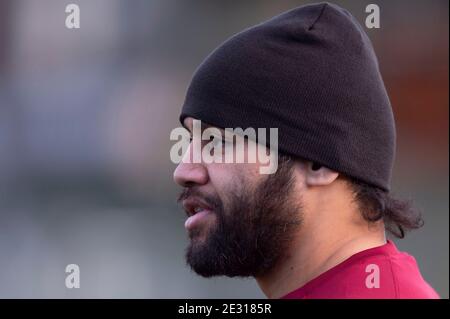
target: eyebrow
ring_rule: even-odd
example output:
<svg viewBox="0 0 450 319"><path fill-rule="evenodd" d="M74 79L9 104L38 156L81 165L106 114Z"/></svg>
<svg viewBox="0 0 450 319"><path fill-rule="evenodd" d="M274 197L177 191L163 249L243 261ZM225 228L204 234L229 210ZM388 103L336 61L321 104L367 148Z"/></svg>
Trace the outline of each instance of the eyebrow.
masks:
<svg viewBox="0 0 450 319"><path fill-rule="evenodd" d="M226 135L227 136L225 132L225 129L222 129L212 125L202 122L201 125L201 132L203 133L204 130L208 128L216 128L220 130L222 134L222 140L225 140ZM184 128L191 134L192 134L191 130L186 126L184 122L182 124L183 128ZM245 136L244 134L244 139L247 140L248 140L248 136ZM234 137L233 138L234 140Z"/></svg>
<svg viewBox="0 0 450 319"><path fill-rule="evenodd" d="M222 131L223 130L215 126L207 124L203 122L201 124L201 131L203 132L205 129L210 128L216 128ZM184 122L183 121L182 126L190 133L192 133L190 129L186 126Z"/></svg>

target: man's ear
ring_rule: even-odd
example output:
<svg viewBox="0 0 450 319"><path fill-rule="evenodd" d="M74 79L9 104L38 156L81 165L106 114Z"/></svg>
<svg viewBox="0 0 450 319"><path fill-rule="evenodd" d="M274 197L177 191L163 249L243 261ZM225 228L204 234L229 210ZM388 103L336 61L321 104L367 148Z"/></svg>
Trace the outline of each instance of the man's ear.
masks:
<svg viewBox="0 0 450 319"><path fill-rule="evenodd" d="M306 167L305 176L305 181L308 186L325 186L330 184L338 178L339 175L340 174L332 170L319 164L311 162L308 162Z"/></svg>

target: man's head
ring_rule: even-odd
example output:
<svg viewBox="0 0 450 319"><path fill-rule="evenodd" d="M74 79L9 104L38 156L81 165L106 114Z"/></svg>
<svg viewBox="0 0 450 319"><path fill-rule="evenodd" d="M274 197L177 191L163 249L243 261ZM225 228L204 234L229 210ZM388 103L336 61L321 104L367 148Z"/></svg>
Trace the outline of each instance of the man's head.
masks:
<svg viewBox="0 0 450 319"><path fill-rule="evenodd" d="M191 160L195 149L191 144L174 174L175 181L185 189L179 198L189 217L185 224L191 240L187 253L187 260L194 270L204 276L222 275L233 276L257 276L269 271L283 258L288 258L292 245L301 245L301 240L309 236L326 237L331 240L354 233L364 234L369 229L384 233L384 227L402 238L405 230L420 227L421 219L406 203L389 197L391 173L395 152L395 126L391 106L380 75L376 58L369 39L355 19L346 11L334 5L324 3L300 7L284 13L234 36L221 45L203 62L192 79L180 117L182 124L192 133L193 120L198 119L216 128L278 128L278 170L270 176L258 173L262 163L215 163L195 162Z"/></svg>

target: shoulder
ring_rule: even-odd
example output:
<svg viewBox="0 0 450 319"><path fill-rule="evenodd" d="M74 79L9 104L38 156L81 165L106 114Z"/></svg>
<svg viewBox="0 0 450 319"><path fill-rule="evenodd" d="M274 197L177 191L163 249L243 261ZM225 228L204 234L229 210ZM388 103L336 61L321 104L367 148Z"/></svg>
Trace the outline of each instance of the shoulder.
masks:
<svg viewBox="0 0 450 319"><path fill-rule="evenodd" d="M389 259L392 270L393 276L397 289L398 298L407 299L436 299L440 297L436 292L425 280L422 275L419 267L414 257L404 252L400 252L396 255L392 256Z"/></svg>
<svg viewBox="0 0 450 319"><path fill-rule="evenodd" d="M298 290L286 296L290 298L314 298L321 299L326 298L343 299L417 299L440 298L434 290L423 278L415 259L407 253L398 251L394 244L389 241L385 245L363 251L354 255L311 281Z"/></svg>
<svg viewBox="0 0 450 319"><path fill-rule="evenodd" d="M404 252L399 251L392 242L388 242L385 246L381 247L368 254L361 254L360 258L356 258L343 272L343 276L352 279L353 284L346 284L346 298L373 298L396 299L434 299L440 297L435 291L423 278L418 265L414 257Z"/></svg>

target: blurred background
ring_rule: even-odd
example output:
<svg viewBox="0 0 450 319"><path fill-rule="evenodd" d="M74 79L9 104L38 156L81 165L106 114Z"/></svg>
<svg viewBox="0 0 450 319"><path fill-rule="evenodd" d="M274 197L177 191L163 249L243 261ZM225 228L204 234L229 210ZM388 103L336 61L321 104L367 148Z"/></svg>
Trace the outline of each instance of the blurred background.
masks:
<svg viewBox="0 0 450 319"><path fill-rule="evenodd" d="M205 280L192 273L185 264L184 255L187 239L183 225L185 217L175 200L179 190L171 180L175 165L169 160L169 132L178 125L178 114L192 73L207 54L232 34L284 11L309 2L288 0L261 1L89 0L1 0L0 5L0 298L243 298L264 297L253 280L218 278ZM449 297L449 162L448 118L449 24L447 0L427 1L375 1L381 7L381 28L367 31L374 44L397 121L398 147L393 183L393 193L405 198L411 198L423 212L426 224L423 228L396 242L399 247L415 256L427 281L445 298ZM65 6L70 3L79 4L81 11L81 28L69 30L65 26ZM81 289L65 288L65 266L72 263L79 264L81 271ZM365 7L373 1L335 1L348 10L363 24L366 16Z"/></svg>

